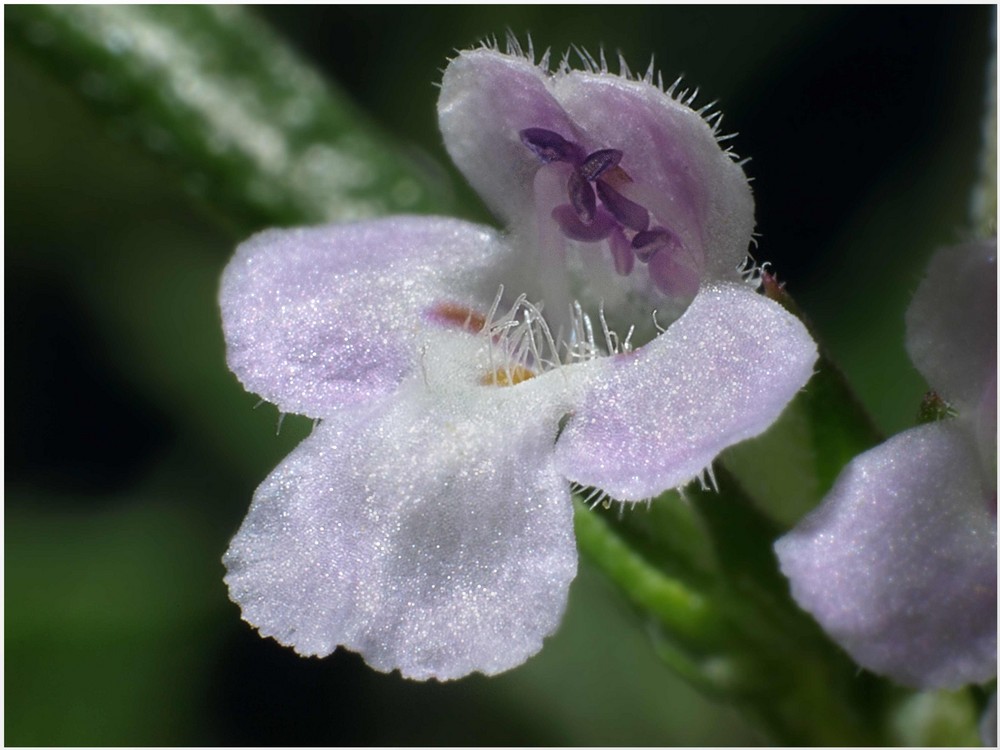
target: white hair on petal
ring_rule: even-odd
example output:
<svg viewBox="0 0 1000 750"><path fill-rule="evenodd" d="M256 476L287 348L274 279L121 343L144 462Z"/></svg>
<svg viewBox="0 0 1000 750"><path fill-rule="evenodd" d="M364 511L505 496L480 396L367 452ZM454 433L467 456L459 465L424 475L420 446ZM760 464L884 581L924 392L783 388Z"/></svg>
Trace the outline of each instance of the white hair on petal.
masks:
<svg viewBox="0 0 1000 750"><path fill-rule="evenodd" d="M596 57L583 47L571 44L552 71L551 48L547 48L537 62L533 41L531 34L526 34L526 46L522 44L514 32L508 28L506 32L504 50L506 54L519 57L542 70L546 75L563 76L575 71L570 58L575 55L579 60L580 69L591 74L611 75L605 50L601 46ZM679 76L665 89L662 73L656 69L655 56L651 57L649 65L641 75L632 71L623 53L618 51L619 77L653 86L679 103L694 110L710 128L717 143L721 144L736 137L738 133L734 132L722 134L721 130L722 112L715 109L718 99L696 109L693 105L699 93L699 88L678 90L684 76ZM480 44L480 48L501 52L497 36L485 38ZM735 151L727 147L723 152L743 170L750 158L741 159Z"/></svg>
<svg viewBox="0 0 1000 750"><path fill-rule="evenodd" d="M633 74L623 53L619 51L618 55L619 67L619 75L625 78L632 79L634 78ZM641 80L637 78L634 80Z"/></svg>
<svg viewBox="0 0 1000 750"><path fill-rule="evenodd" d="M763 282L763 275L768 272L770 266L770 262L765 262L758 265L752 255L748 252L741 263L737 267L737 272L744 282L745 282L755 289L760 289Z"/></svg>
<svg viewBox="0 0 1000 750"><path fill-rule="evenodd" d="M543 305L529 302L524 294L517 297L507 311L496 316L504 292L501 285L479 333L488 340L488 364L491 372L505 371L509 374L521 368L536 374L559 368L565 363L602 356L608 353L596 346L590 321L579 306L572 317L574 329L570 341L557 343L543 314ZM573 340L580 335L584 343ZM560 346L565 348L566 352L564 357Z"/></svg>
<svg viewBox="0 0 1000 750"><path fill-rule="evenodd" d="M649 65L641 80L650 85L654 85L654 76L656 75L655 62L655 54L651 56Z"/></svg>

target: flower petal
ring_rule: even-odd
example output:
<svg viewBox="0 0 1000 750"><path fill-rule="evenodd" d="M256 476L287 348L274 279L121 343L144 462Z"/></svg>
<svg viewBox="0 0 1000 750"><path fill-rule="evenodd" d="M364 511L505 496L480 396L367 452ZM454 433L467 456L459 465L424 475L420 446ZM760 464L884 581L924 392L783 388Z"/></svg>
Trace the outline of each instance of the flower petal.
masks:
<svg viewBox="0 0 1000 750"><path fill-rule="evenodd" d="M967 408L975 408L984 396L985 390L991 386L995 396L997 345L997 284L996 243L996 239L943 249L935 254L907 312L907 347L913 361L932 387L938 390L944 398L955 401Z"/></svg>
<svg viewBox="0 0 1000 750"><path fill-rule="evenodd" d="M534 201L531 190L534 176L539 166L538 156L521 141L520 131L539 129L550 131L566 139L576 140L577 131L547 88L547 74L521 56L505 55L487 48L460 52L450 63L444 73L438 105L439 121L448 153L465 177L493 211L508 223L518 223L534 213Z"/></svg>
<svg viewBox="0 0 1000 750"><path fill-rule="evenodd" d="M556 446L556 464L573 482L601 488L619 500L638 501L679 486L698 476L723 448L761 433L778 417L788 402L810 377L816 357L815 345L800 322L773 302L741 284L716 284L703 287L682 317L648 345L635 352L598 362L605 368L567 424Z"/></svg>
<svg viewBox="0 0 1000 750"><path fill-rule="evenodd" d="M699 114L651 84L609 74L574 71L552 79L552 93L578 129L585 134L585 148L612 147L622 152L620 166L633 181L615 187L625 198L649 209L652 215L650 226L663 225L680 237L688 251L704 259L705 269L712 279L735 279L737 266L744 260L754 225L754 205L749 185L741 167L720 148L712 129Z"/></svg>
<svg viewBox="0 0 1000 750"><path fill-rule="evenodd" d="M511 387L478 388L473 414L460 396L428 392L421 382L406 383L398 396L375 405L346 409L321 424L258 489L248 515L224 558L231 598L242 606L244 618L262 632L304 655L328 655L339 645L361 653L373 668L387 672L398 668L405 677L451 679L476 671L492 675L518 665L540 649L543 639L558 626L577 564L568 484L551 465L551 451L559 418L552 408L541 408L532 400L511 397L534 382Z"/></svg>
<svg viewBox="0 0 1000 750"><path fill-rule="evenodd" d="M512 241L521 247L524 259L509 280L534 299L544 299L555 328L568 322L561 317L573 298L602 300L607 319L615 326L626 326L653 306L672 320L691 300L691 290L704 280L737 280L737 267L744 260L754 225L752 194L742 169L719 145L712 128L694 111L653 85L610 74L560 70L552 75L521 56L505 55L487 48L460 53L445 70L439 102L439 118L447 150L470 183L508 224ZM537 177L575 169L591 172L589 161L576 164L563 140L600 162L610 152L620 164L600 170L603 207L625 229L664 227L676 237L684 262L676 272L661 262L652 268L636 266L624 275L614 232L581 233L560 206L590 196L570 189L565 179L554 183Z"/></svg>
<svg viewBox="0 0 1000 750"><path fill-rule="evenodd" d="M996 518L990 511L974 451L964 430L955 422L940 422L908 430L851 461L822 505L775 545L783 572L790 579L794 597L859 664L909 685L933 688L953 688L990 679L996 674L997 591Z"/></svg>
<svg viewBox="0 0 1000 750"><path fill-rule="evenodd" d="M391 393L413 365L417 354L413 334L434 303L486 311L497 290L498 279L492 268L502 265L507 249L490 229L445 218L399 217L356 224L261 232L242 244L223 274L220 299L229 366L247 388L286 410L323 418L342 405L361 402Z"/></svg>

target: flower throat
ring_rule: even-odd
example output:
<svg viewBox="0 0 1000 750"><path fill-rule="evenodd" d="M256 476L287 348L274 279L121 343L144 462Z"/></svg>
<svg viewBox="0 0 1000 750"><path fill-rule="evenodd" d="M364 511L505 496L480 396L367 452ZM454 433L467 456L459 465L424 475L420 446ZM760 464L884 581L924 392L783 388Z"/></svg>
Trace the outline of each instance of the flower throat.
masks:
<svg viewBox="0 0 1000 750"><path fill-rule="evenodd" d="M616 271L625 277L632 272L636 259L648 266L651 277L661 291L671 294L678 292L676 273L678 264L684 265L684 246L677 234L669 228L657 224L651 225L651 213L647 208L621 194L621 189L634 181L620 165L624 152L613 148L601 149L589 153L579 144L564 138L556 132L542 128L527 128L519 132L520 140L543 164L564 163L571 167L566 184L568 202L553 208L551 215L567 238L584 243L608 241Z"/></svg>

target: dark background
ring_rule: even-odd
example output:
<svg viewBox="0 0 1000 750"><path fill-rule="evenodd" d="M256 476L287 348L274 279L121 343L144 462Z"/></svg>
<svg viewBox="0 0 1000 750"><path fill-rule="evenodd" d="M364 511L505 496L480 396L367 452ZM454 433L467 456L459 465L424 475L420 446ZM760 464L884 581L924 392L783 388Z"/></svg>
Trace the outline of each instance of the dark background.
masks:
<svg viewBox="0 0 1000 750"><path fill-rule="evenodd" d="M473 677L447 685L411 683L372 672L352 653L306 661L253 633L227 598L219 559L263 476L308 432L308 424L289 419L276 437L276 410L244 392L226 369L214 298L219 273L240 238L186 192L174 171L110 128L9 44L5 62L5 267L6 403L5 618L6 742L12 744L746 744L760 741L733 711L702 699L654 660L641 622L594 571L583 565L563 628L528 665L495 679ZM964 237L980 145L988 59L994 47L994 8L626 8L552 6L545 8L255 8L330 79L340 84L393 135L451 170L462 216L490 220L447 161L436 127L435 84L450 54L487 36L531 32L537 47L622 50L634 69L644 69L652 53L667 80L682 74L703 92L700 103L718 99L739 154L751 157L760 241L757 258L773 262L883 430L891 433L911 425L924 387L903 350L903 313L932 249Z"/></svg>

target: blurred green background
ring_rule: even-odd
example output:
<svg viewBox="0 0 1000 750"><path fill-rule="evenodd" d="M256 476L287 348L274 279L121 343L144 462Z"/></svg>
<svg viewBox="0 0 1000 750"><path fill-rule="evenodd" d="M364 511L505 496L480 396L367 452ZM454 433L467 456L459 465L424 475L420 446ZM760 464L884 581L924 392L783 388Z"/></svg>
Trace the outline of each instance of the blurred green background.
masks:
<svg viewBox="0 0 1000 750"><path fill-rule="evenodd" d="M584 563L562 628L527 665L497 678L424 685L372 672L352 653L308 661L254 634L227 598L219 560L247 508L254 488L309 429L307 421L288 418L277 435L277 410L245 392L225 368L215 295L219 275L236 244L250 229L197 197L197 185L124 120L97 116L75 87L52 78L11 34L8 11L5 66L6 476L5 547L5 735L7 744L565 744L584 745L755 744L763 741L729 708L709 703L655 662L642 620ZM903 313L933 248L960 240L967 229L969 193L977 175L987 63L993 50L994 8L619 8L554 6L546 8L257 8L252 10L419 160L446 169L458 215L490 220L447 161L436 127L434 83L453 52L510 29L560 53L570 45L622 51L634 68L644 69L652 53L667 80L681 74L704 92L699 101L719 100L739 154L751 157L760 239L756 257L773 263L886 433L911 426L925 385L909 364L903 346Z"/></svg>

